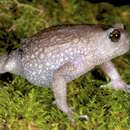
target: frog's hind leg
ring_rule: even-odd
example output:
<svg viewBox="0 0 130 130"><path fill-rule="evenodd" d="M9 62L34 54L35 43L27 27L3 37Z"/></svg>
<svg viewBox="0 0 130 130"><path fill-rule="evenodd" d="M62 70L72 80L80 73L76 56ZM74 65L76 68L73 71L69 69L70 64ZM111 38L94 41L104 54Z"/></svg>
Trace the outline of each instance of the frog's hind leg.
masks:
<svg viewBox="0 0 130 130"><path fill-rule="evenodd" d="M70 63L71 62L67 63L60 68L54 73L53 78L52 87L56 101L56 104L59 109L66 113L72 122L73 125L74 121L72 117L72 112L70 108L69 108L67 104L66 93L66 86L67 82L68 82L76 78L79 73L83 73L81 72L85 69L80 69L85 67L83 66L85 65L81 60L80 64L76 65L74 62ZM83 118L88 119L87 115L85 115L83 116L80 117Z"/></svg>
<svg viewBox="0 0 130 130"><path fill-rule="evenodd" d="M130 85L127 85L121 78L119 74L115 68L112 62L111 61L107 61L109 62L106 62L101 65L101 69L109 76L111 80L110 83L106 84L108 85L103 85L100 87L104 87L107 86L105 87L109 86L113 87L115 90L122 89L128 92L130 92Z"/></svg>
<svg viewBox="0 0 130 130"><path fill-rule="evenodd" d="M66 72L66 67L69 65L67 64L65 65L61 68L56 71L53 76L52 88L54 93L55 99L56 101L55 102L58 108L67 114L70 119L73 124L74 122L74 121L72 117L72 112L67 103L66 92L66 83L67 83L65 78Z"/></svg>

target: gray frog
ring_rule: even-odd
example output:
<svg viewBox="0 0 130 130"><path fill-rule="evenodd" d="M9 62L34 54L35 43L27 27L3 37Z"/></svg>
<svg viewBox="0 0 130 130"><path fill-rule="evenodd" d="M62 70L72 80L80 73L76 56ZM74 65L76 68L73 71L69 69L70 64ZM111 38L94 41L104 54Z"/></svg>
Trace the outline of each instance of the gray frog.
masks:
<svg viewBox="0 0 130 130"><path fill-rule="evenodd" d="M10 72L23 77L35 85L40 86L48 86L52 88L56 100L56 104L59 109L67 114L72 122L74 122L71 109L67 106L66 91L66 84L71 81L75 79L94 68L96 65L100 65L103 71L110 77L111 81L108 85L113 87L115 89L121 89L129 91L130 87L126 83L122 81L119 74L110 60L125 53L129 50L130 43L130 39L122 24L115 24L114 26L94 25L67 25L55 27L50 28L46 29L30 38L24 40L20 48L17 49L6 56L2 56L0 59L0 73ZM80 117L87 117L87 115Z"/></svg>

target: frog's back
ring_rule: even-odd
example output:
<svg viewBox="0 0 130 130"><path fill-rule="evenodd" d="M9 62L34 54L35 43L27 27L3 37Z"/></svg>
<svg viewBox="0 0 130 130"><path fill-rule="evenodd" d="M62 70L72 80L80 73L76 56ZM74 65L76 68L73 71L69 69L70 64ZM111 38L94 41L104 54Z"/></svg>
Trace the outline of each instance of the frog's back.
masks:
<svg viewBox="0 0 130 130"><path fill-rule="evenodd" d="M33 46L33 47L35 46L44 48L47 47L57 45L65 44L71 40L76 39L74 38L87 37L85 38L89 37L88 34L89 36L92 32L93 34L98 30L103 31L101 30L109 27L111 26L103 26L103 24L101 29L101 25L63 25L61 26L56 26L45 29L42 31L31 37L24 40L23 39L22 46L23 47L28 47L26 46L30 47Z"/></svg>

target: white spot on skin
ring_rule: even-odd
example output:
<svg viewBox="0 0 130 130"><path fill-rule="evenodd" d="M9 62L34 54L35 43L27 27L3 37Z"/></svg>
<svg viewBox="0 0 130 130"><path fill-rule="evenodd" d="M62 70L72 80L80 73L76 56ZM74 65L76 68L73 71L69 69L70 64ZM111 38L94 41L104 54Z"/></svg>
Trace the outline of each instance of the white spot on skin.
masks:
<svg viewBox="0 0 130 130"><path fill-rule="evenodd" d="M45 80L47 78L44 76L42 76L42 79Z"/></svg>
<svg viewBox="0 0 130 130"><path fill-rule="evenodd" d="M52 58L55 59L56 59L56 56L58 55L53 55Z"/></svg>
<svg viewBox="0 0 130 130"><path fill-rule="evenodd" d="M74 39L73 42L75 43L79 42L79 39Z"/></svg>
<svg viewBox="0 0 130 130"><path fill-rule="evenodd" d="M44 54L42 52L40 55L41 60L42 59L44 58Z"/></svg>
<svg viewBox="0 0 130 130"><path fill-rule="evenodd" d="M48 62L45 63L47 64L45 65L50 66L50 63Z"/></svg>
<svg viewBox="0 0 130 130"><path fill-rule="evenodd" d="M42 65L39 65L38 68L41 69L42 67Z"/></svg>
<svg viewBox="0 0 130 130"><path fill-rule="evenodd" d="M16 67L16 62L12 60L8 62L5 67L8 72L9 70L9 72L14 70Z"/></svg>
<svg viewBox="0 0 130 130"><path fill-rule="evenodd" d="M68 53L68 50L66 48L65 53Z"/></svg>
<svg viewBox="0 0 130 130"><path fill-rule="evenodd" d="M37 67L39 65L35 63L35 67Z"/></svg>
<svg viewBox="0 0 130 130"><path fill-rule="evenodd" d="M63 62L63 58L62 59L61 57L60 62Z"/></svg>
<svg viewBox="0 0 130 130"><path fill-rule="evenodd" d="M26 60L24 59L29 59L29 56L27 54L25 58L23 59Z"/></svg>
<svg viewBox="0 0 130 130"><path fill-rule="evenodd" d="M54 69L55 67L54 63L53 65L52 63L51 68Z"/></svg>
<svg viewBox="0 0 130 130"><path fill-rule="evenodd" d="M50 57L52 55L51 51L48 55Z"/></svg>
<svg viewBox="0 0 130 130"><path fill-rule="evenodd" d="M74 54L72 50L70 53L71 56Z"/></svg>
<svg viewBox="0 0 130 130"><path fill-rule="evenodd" d="M34 52L35 52L40 48L35 47L34 49L33 47Z"/></svg>
<svg viewBox="0 0 130 130"><path fill-rule="evenodd" d="M39 75L42 71L40 68L38 71L38 73Z"/></svg>
<svg viewBox="0 0 130 130"><path fill-rule="evenodd" d="M70 53L73 49L71 48L70 48L68 49Z"/></svg>
<svg viewBox="0 0 130 130"><path fill-rule="evenodd" d="M68 59L68 57L65 57L66 62Z"/></svg>
<svg viewBox="0 0 130 130"><path fill-rule="evenodd" d="M79 49L78 48L77 53L81 54L79 53L81 53Z"/></svg>
<svg viewBox="0 0 130 130"><path fill-rule="evenodd" d="M32 54L31 57L33 59L36 57Z"/></svg>
<svg viewBox="0 0 130 130"><path fill-rule="evenodd" d="M61 53L61 57L63 57L63 53Z"/></svg>
<svg viewBox="0 0 130 130"><path fill-rule="evenodd" d="M38 55L39 53L39 51L36 51L35 54Z"/></svg>
<svg viewBox="0 0 130 130"><path fill-rule="evenodd" d="M32 67L32 64L30 64L30 67Z"/></svg>
<svg viewBox="0 0 130 130"><path fill-rule="evenodd" d="M87 55L87 51L85 51L84 54Z"/></svg>
<svg viewBox="0 0 130 130"><path fill-rule="evenodd" d="M32 75L36 75L36 72L34 71L33 70Z"/></svg>

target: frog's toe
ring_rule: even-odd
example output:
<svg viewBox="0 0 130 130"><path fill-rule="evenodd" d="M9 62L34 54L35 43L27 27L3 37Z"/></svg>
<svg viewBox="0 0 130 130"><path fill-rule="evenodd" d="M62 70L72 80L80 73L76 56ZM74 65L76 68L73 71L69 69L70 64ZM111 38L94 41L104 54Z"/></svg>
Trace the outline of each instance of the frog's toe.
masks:
<svg viewBox="0 0 130 130"><path fill-rule="evenodd" d="M103 88L104 87L111 87L115 89L116 90L122 89L123 90L128 92L129 94L130 92L130 85L127 85L124 81L120 80L114 80L109 83L105 85L103 85L99 86Z"/></svg>
<svg viewBox="0 0 130 130"><path fill-rule="evenodd" d="M82 119L89 120L89 117L86 115L80 115L79 118Z"/></svg>
<svg viewBox="0 0 130 130"><path fill-rule="evenodd" d="M110 87L110 85L108 84L103 85L105 84L101 85L100 88L103 88Z"/></svg>

